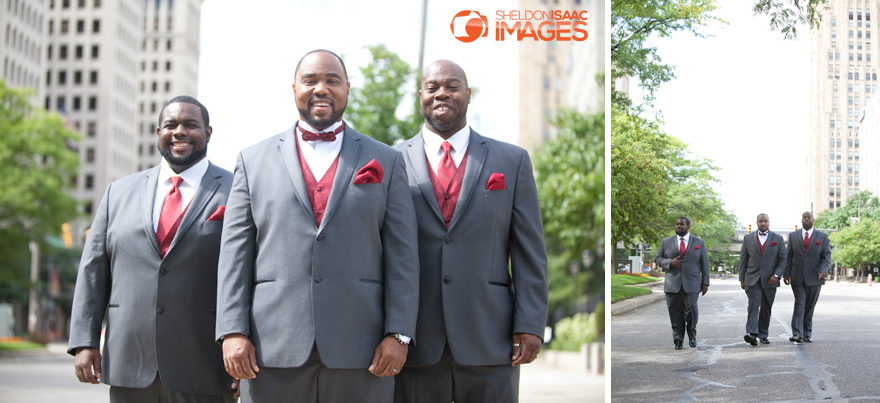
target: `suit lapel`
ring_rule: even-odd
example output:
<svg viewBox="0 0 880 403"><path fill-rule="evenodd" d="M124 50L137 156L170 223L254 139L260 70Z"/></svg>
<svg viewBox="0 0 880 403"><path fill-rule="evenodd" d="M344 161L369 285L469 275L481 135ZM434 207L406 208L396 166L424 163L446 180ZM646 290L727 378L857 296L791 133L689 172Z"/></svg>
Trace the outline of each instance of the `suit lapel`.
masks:
<svg viewBox="0 0 880 403"><path fill-rule="evenodd" d="M424 149L424 132L421 132L408 142L408 146L406 152L408 166L410 166L421 191L428 204L442 224L444 221L433 187L430 177L430 173Z"/></svg>
<svg viewBox="0 0 880 403"><path fill-rule="evenodd" d="M221 176L214 165L209 163L208 169L202 178L194 195L187 208L166 255L174 249L174 247L193 223L197 217L201 215L206 205L211 199L220 185L218 178Z"/></svg>
<svg viewBox="0 0 880 403"><path fill-rule="evenodd" d="M297 153L297 142L295 136L295 132L296 124L280 135L278 147L282 161L291 180L299 203L309 217L315 217L307 194L306 187L300 163ZM315 220L312 220L313 225Z"/></svg>
<svg viewBox="0 0 880 403"><path fill-rule="evenodd" d="M347 125L344 130L343 144L339 154L339 159L336 172L324 215L318 233L324 228L331 219L336 209L340 203L350 183L352 182L361 148L361 136Z"/></svg>
<svg viewBox="0 0 880 403"><path fill-rule="evenodd" d="M153 228L152 217L156 190L158 183L159 165L155 167L147 170L142 182L141 191L141 196L142 204L141 208L142 214L142 224L145 232L156 255L159 256L160 252L155 230Z"/></svg>
<svg viewBox="0 0 880 403"><path fill-rule="evenodd" d="M488 147L485 146L485 139L473 130L471 130L467 154L467 164L464 176L462 182L462 186L449 228L450 231L455 227L474 192L488 153Z"/></svg>

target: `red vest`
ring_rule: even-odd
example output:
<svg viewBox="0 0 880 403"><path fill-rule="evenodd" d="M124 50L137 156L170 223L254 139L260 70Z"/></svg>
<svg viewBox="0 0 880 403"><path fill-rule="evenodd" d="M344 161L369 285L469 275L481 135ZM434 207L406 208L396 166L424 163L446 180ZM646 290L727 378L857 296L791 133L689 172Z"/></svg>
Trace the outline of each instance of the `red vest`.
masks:
<svg viewBox="0 0 880 403"><path fill-rule="evenodd" d="M326 208L333 181L338 166L339 154L337 156L320 181L317 181L308 164L303 156L301 149L301 144L297 143L297 149L300 163L304 181L305 181L307 194L313 211L316 224L319 228Z"/></svg>
<svg viewBox="0 0 880 403"><path fill-rule="evenodd" d="M449 227L459 196L462 185L462 181L466 166L468 149L465 153L460 164L447 189L442 189L439 181L434 170L431 166L430 161L426 159L434 192L441 210L447 228Z"/></svg>

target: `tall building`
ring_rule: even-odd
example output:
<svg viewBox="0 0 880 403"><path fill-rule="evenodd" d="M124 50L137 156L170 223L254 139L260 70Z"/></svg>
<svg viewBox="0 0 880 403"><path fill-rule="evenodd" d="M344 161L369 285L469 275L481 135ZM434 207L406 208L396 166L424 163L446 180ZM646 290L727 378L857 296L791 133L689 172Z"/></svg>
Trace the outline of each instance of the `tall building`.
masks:
<svg viewBox="0 0 880 403"><path fill-rule="evenodd" d="M860 156L859 137L861 112L877 88L877 61L876 42L872 50L872 43L876 36L876 27L872 27L871 15L878 12L878 2L830 0L819 4L819 11L822 15L821 27L811 30L811 130L809 154L806 163L806 200L807 208L817 214L826 209L835 209L846 203L846 199L859 190Z"/></svg>
<svg viewBox="0 0 880 403"><path fill-rule="evenodd" d="M184 95L197 96L200 32L200 8L203 0L143 0L143 27L144 37L140 47L139 62L140 80L139 84L138 127L138 171L157 165L161 158L156 150L158 115L165 103L175 96Z"/></svg>
<svg viewBox="0 0 880 403"><path fill-rule="evenodd" d="M108 183L156 164L161 158L156 151L156 124L160 108L174 96L183 94L196 96L199 50L200 10L203 0L0 0L0 60L3 64L0 73L9 86L33 87L35 104L63 115L83 134L77 149L81 161L73 193L89 223Z"/></svg>
<svg viewBox="0 0 880 403"><path fill-rule="evenodd" d="M597 74L604 73L606 36L605 29L605 2L601 0L520 0L520 10L588 10L587 24L588 38L583 41L539 41L525 40L520 43L519 51L520 81L519 130L519 145L533 154L538 145L555 137L556 131L552 121L561 108L575 109L587 114L602 111L604 103L604 88L597 80Z"/></svg>

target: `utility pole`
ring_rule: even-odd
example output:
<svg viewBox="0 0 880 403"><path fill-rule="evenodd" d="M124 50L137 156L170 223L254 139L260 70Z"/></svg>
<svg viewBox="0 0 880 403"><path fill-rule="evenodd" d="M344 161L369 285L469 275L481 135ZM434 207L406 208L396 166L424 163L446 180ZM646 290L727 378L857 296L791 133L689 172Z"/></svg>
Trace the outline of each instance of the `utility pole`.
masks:
<svg viewBox="0 0 880 403"><path fill-rule="evenodd" d="M33 241L29 241L29 249L31 253L31 274L30 278L31 282L31 289L29 293L28 318L28 332L32 334L36 331L37 320L38 316L38 301L36 285L39 278L39 248L37 243Z"/></svg>

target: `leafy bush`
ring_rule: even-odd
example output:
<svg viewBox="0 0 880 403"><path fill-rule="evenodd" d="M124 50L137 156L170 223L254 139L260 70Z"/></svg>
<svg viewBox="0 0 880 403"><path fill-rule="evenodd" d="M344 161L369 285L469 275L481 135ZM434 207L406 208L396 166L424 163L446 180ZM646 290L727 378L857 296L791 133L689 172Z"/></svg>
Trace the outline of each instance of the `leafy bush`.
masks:
<svg viewBox="0 0 880 403"><path fill-rule="evenodd" d="M554 339L551 343L550 349L569 351L579 351L581 344L594 341L604 334L605 321L604 304L598 304L593 313L578 313L571 317L561 319L556 325L554 335Z"/></svg>

